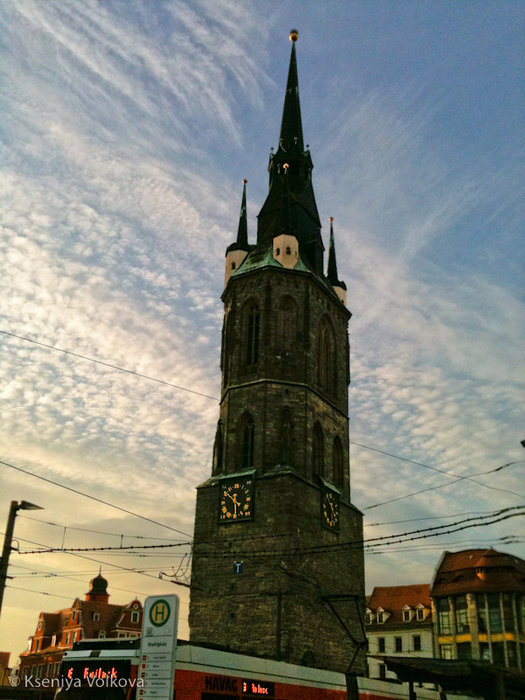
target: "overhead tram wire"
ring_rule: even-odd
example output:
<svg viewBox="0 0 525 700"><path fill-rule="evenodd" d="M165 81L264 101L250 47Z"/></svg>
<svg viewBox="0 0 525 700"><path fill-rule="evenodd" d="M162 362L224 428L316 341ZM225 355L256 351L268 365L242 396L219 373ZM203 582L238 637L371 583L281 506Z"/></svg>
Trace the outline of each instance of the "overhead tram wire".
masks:
<svg viewBox="0 0 525 700"><path fill-rule="evenodd" d="M191 535L188 534L173 527L152 519L111 503L95 496L88 494L69 486L60 483L53 480L17 466L3 460L0 460L0 464L8 467L25 474L77 494L118 510L132 516L162 527L166 528L191 539Z"/></svg>
<svg viewBox="0 0 525 700"><path fill-rule="evenodd" d="M512 506L492 511L483 511L473 517L466 517L451 523L445 523L421 529L417 529L401 533L396 533L388 535L382 535L362 540L365 543L384 541L405 536L409 542L410 535L428 532L435 532L437 536L447 528L466 523L474 523L478 521L491 520L509 512L516 511L515 515L525 515L525 504L523 505ZM161 549L173 547L189 546L193 543L189 541L168 544L119 546L71 548L42 546L48 549L21 551L20 554L63 553L86 551L111 551L116 554L139 556L146 556L138 550L151 549ZM250 542L283 537L290 537L290 533L273 533L253 536L240 535L232 540L233 544L242 544ZM350 542L321 546L321 549L337 547L360 542L360 540ZM278 551L284 553L295 550L295 548L283 548ZM202 543L212 545L215 542L210 540ZM479 525L486 524L480 521ZM468 527L476 527L475 524ZM427 520L426 517L420 520Z"/></svg>
<svg viewBox="0 0 525 700"><path fill-rule="evenodd" d="M473 477L497 472L512 465L525 463L525 460L519 460L506 463L490 470L469 475L460 475L414 460L396 455L387 451L371 447L350 439L350 443L366 449L375 452L391 457L395 459L419 466L444 474L454 479L454 481L435 486L425 490L373 505L362 508L362 510L370 509L382 505L414 495L417 495L427 490L431 490L439 488L464 480L468 480L491 490L499 491L509 493L525 498L525 497L507 489L503 489L485 484L477 480Z"/></svg>
<svg viewBox="0 0 525 700"><path fill-rule="evenodd" d="M364 527L371 527L402 523L409 522L428 521L429 520L442 519L467 515L485 515L493 511L469 511L471 512L466 512L451 514L436 516L430 516L424 517L403 519L392 521L388 521L373 523L366 523Z"/></svg>
<svg viewBox="0 0 525 700"><path fill-rule="evenodd" d="M464 480L469 480L492 490L508 493L525 500L525 495L516 492L508 489L503 489L485 484L469 476L457 477L454 481L440 484L401 496L392 498L382 502L367 506L362 507L361 510L368 510L420 494L449 486ZM520 460L518 461L506 463L490 470L479 472L471 476L483 475L493 473L501 470L507 467L525 462L525 460Z"/></svg>
<svg viewBox="0 0 525 700"><path fill-rule="evenodd" d="M86 555L75 552L63 552L66 554L90 561L105 566L114 568L122 571L144 576L157 580L159 580L158 576L151 575L142 570L133 569L129 567L125 567L109 562L86 556ZM36 541L29 540L25 538L17 537L18 541L25 542L42 547L48 546ZM188 584L177 582L179 581L169 581L172 583L186 587L189 587ZM61 554L61 550L58 550L54 553Z"/></svg>
<svg viewBox="0 0 525 700"><path fill-rule="evenodd" d="M147 545L132 545L120 547L115 547L111 546L105 547L69 548L61 548L61 547L37 550L18 552L21 554L63 553L73 552L94 551L113 551L126 554L131 553L127 550L132 550L141 554L138 550L170 548L184 546L188 546L192 544L191 540L190 542L175 543L169 544Z"/></svg>
<svg viewBox="0 0 525 700"><path fill-rule="evenodd" d="M147 375L110 363L64 349L56 346L0 329L0 333L13 338L34 344L45 349L51 350L108 367L141 378L200 396L218 402L220 399L171 382ZM436 467L407 458L351 440L350 443L368 450L383 454L392 458L442 473L451 477L458 477L451 484L464 480L471 480L481 486L490 490L500 491L525 498L521 495L507 489L503 489L488 485L476 480L469 475L459 476ZM442 484L395 499L365 507L363 510L381 506L396 501L446 486L448 484ZM478 474L487 474L498 471L502 468L525 461L521 460L502 465L496 469Z"/></svg>
<svg viewBox="0 0 525 700"><path fill-rule="evenodd" d="M71 596L66 596L47 592L39 591L35 591L31 589L28 589L8 584L6 583L5 588L13 590L17 590L26 592L30 592L33 594L46 595L44 596L59 598L67 600L71 600Z"/></svg>
<svg viewBox="0 0 525 700"><path fill-rule="evenodd" d="M203 557L211 559L235 556L281 556L318 554L338 549L348 547L352 548L384 546L431 537L436 537L447 534L473 528L491 525L511 518L525 515L525 505L507 507L494 511L489 515L463 519L452 523L404 532L364 539L360 539L326 545L320 545L313 547L272 549L265 551L253 551L239 548L220 554L214 554L212 549L209 553L200 553ZM257 537L240 539L239 545L249 539L257 539ZM203 543L213 546L214 542Z"/></svg>
<svg viewBox="0 0 525 700"><path fill-rule="evenodd" d="M64 579L71 582L77 582L85 584L85 579L78 578L79 572L75 575L64 573L59 573L32 572L28 574L18 574L14 573L11 577L13 580L20 581L24 581L33 580L37 578L57 578ZM136 596L140 595L146 597L149 593L142 592L138 592L135 590L125 589L112 585L111 587L112 591L117 591L129 593Z"/></svg>
<svg viewBox="0 0 525 700"><path fill-rule="evenodd" d="M193 394L216 401L220 401L217 398L188 388L180 386L170 382L149 376L134 370L127 369L111 363L87 356L49 344L22 336L0 329L0 333L23 341L28 342L47 349L63 353L70 356L104 366L108 368L130 374L137 377L158 383L180 390L186 391Z"/></svg>
<svg viewBox="0 0 525 700"><path fill-rule="evenodd" d="M68 525L59 524L51 521L47 521L24 515L17 515L18 519L22 518L43 524L57 527L61 529L72 530L97 534L120 538L138 539L147 540L159 540L173 542L172 538L165 538L147 535L134 535L123 533L116 533L91 529Z"/></svg>

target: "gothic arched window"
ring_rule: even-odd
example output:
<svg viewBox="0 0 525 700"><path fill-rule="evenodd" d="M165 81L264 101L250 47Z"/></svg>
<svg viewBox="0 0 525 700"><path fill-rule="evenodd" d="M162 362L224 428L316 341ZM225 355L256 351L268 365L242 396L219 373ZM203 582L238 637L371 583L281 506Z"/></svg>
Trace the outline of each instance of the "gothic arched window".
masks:
<svg viewBox="0 0 525 700"><path fill-rule="evenodd" d="M212 473L217 474L222 472L223 462L223 454L224 444L222 426L223 422L222 419L219 419L216 432L214 444L213 455L213 469Z"/></svg>
<svg viewBox="0 0 525 700"><path fill-rule="evenodd" d="M335 345L333 329L329 320L325 317L320 324L318 342L318 380L321 388L329 392L333 392L335 387Z"/></svg>
<svg viewBox="0 0 525 700"><path fill-rule="evenodd" d="M333 445L333 455L332 459L333 473L332 477L334 485L342 488L344 484L344 465L343 450L340 438L339 437L335 437Z"/></svg>
<svg viewBox="0 0 525 700"><path fill-rule="evenodd" d="M257 364L258 359L259 339L259 310L256 303L251 303L248 308L247 314L246 333L246 363L248 366Z"/></svg>
<svg viewBox="0 0 525 700"><path fill-rule="evenodd" d="M314 475L324 476L324 440L322 428L318 422L315 423L313 433L313 453L312 458Z"/></svg>
<svg viewBox="0 0 525 700"><path fill-rule="evenodd" d="M277 311L277 350L292 350L296 341L297 313L297 305L291 296L285 296L280 299Z"/></svg>
<svg viewBox="0 0 525 700"><path fill-rule="evenodd" d="M241 439L242 451L241 455L242 461L241 468L253 467L254 463L254 436L255 432L253 419L250 414L246 414L243 418L241 426Z"/></svg>

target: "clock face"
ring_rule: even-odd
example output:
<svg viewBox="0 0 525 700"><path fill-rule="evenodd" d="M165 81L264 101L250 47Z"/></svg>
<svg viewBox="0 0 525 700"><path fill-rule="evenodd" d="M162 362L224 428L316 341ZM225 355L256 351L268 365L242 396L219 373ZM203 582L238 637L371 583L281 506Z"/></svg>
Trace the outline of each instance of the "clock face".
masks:
<svg viewBox="0 0 525 700"><path fill-rule="evenodd" d="M321 508L321 519L324 526L332 530L339 530L339 496L335 493L325 489L322 493Z"/></svg>
<svg viewBox="0 0 525 700"><path fill-rule="evenodd" d="M253 477L244 477L222 482L220 496L219 523L238 522L253 518Z"/></svg>

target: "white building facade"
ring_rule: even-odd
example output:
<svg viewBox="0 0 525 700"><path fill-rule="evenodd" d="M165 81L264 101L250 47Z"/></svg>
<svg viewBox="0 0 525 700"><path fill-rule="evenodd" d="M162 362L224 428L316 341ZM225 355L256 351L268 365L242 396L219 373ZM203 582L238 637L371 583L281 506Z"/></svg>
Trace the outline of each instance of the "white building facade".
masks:
<svg viewBox="0 0 525 700"><path fill-rule="evenodd" d="M429 584L416 584L402 586L376 587L368 598L365 618L368 647L368 677L385 680L396 680L395 674L388 671L379 657L383 655L387 656L422 657L434 657L433 619Z"/></svg>

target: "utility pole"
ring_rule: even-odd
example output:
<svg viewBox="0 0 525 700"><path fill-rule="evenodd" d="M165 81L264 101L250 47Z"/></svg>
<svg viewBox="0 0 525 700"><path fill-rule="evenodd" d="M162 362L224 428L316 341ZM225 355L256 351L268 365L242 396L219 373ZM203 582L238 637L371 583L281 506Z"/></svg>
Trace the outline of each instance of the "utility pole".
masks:
<svg viewBox="0 0 525 700"><path fill-rule="evenodd" d="M26 501L11 501L9 513L2 552L2 556L0 560L0 616L1 614L3 596L7 578L7 572L10 552L12 551L12 543L15 520L18 510L33 510L42 509L41 507Z"/></svg>

